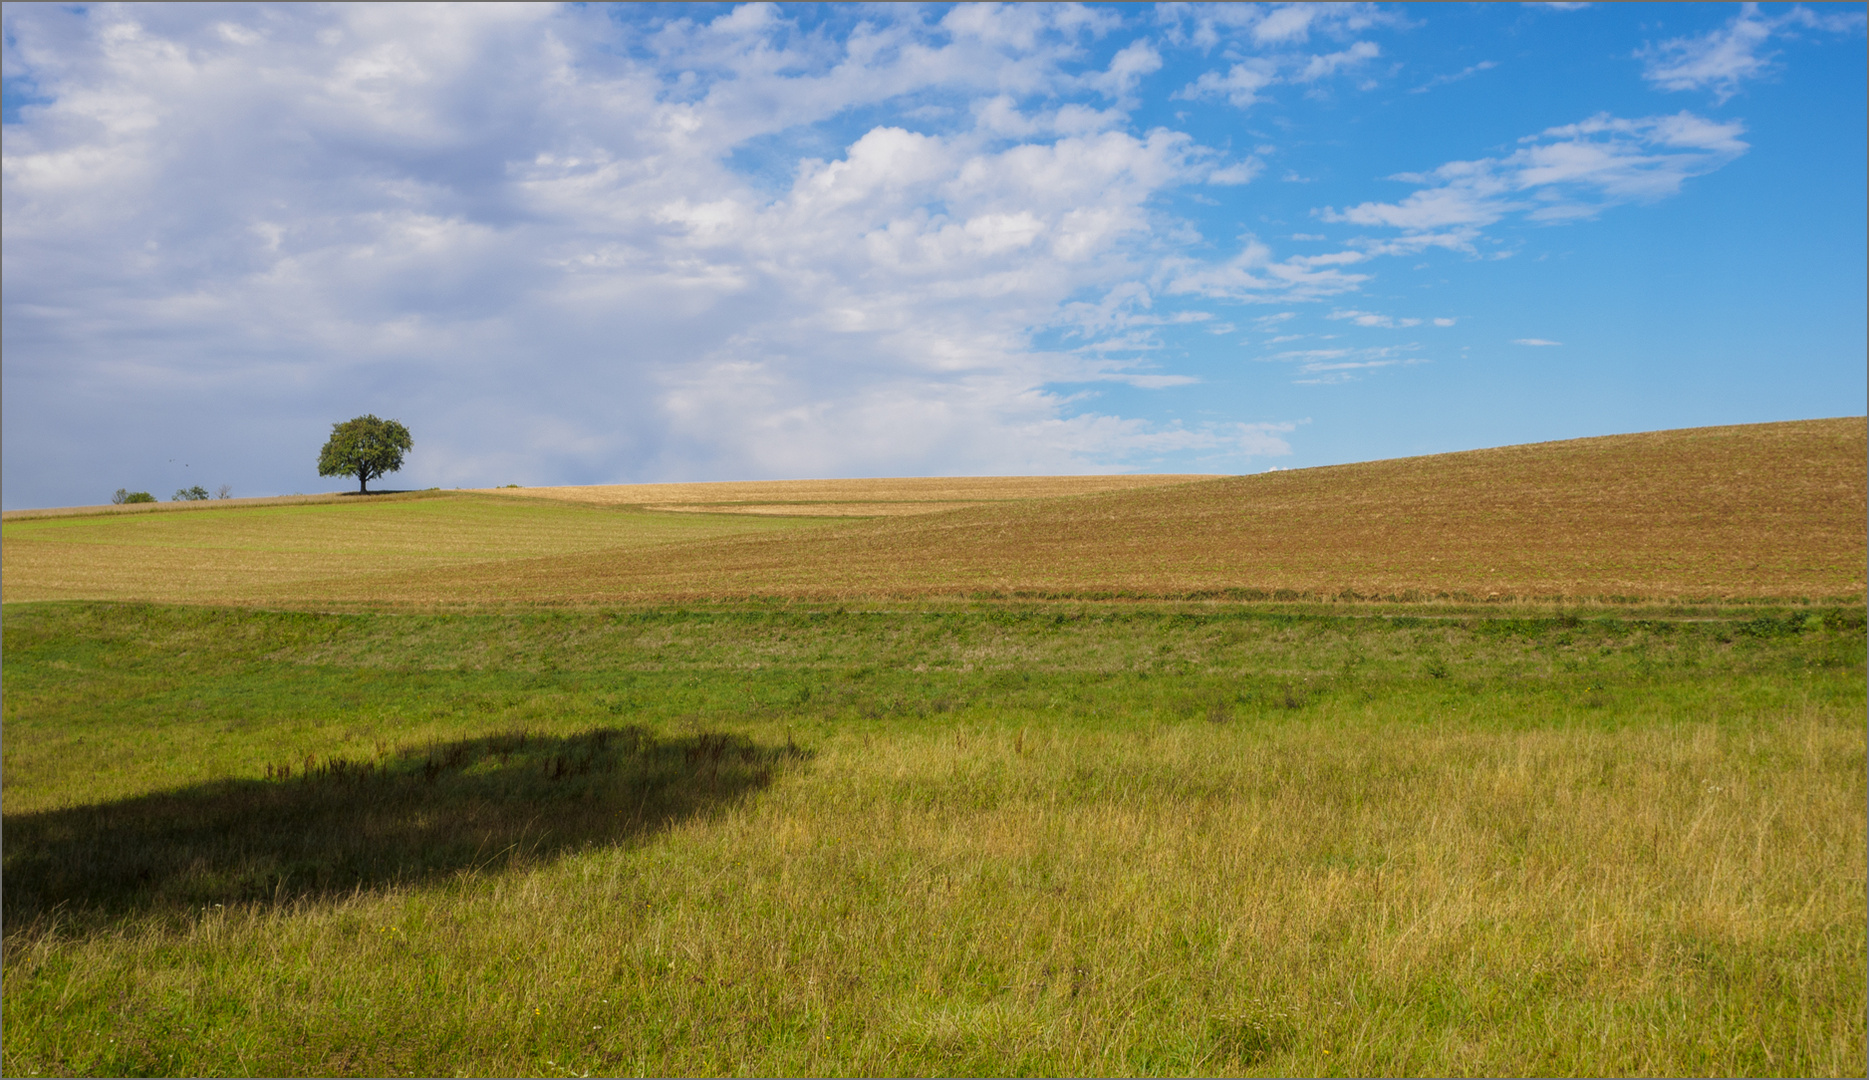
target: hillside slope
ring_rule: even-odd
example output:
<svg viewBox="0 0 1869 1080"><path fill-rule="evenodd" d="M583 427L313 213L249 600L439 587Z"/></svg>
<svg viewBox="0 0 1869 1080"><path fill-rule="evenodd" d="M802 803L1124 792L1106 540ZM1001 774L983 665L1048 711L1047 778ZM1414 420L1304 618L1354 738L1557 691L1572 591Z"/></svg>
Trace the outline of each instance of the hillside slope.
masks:
<svg viewBox="0 0 1869 1080"><path fill-rule="evenodd" d="M735 492L733 513L655 511L565 499L446 493L417 501L5 523L5 599L135 599L290 606L658 603L763 598L1101 597L1620 600L1839 600L1863 596L1869 422L1859 417L1624 435L1049 497L1016 497L950 510L850 521L767 516L806 493ZM877 481L815 482L803 512L850 512L878 498Z"/></svg>
<svg viewBox="0 0 1869 1080"><path fill-rule="evenodd" d="M1220 479L1161 488L1006 504L771 536L736 537L660 549L653 560L598 553L396 576L376 583L382 600L594 602L748 596L845 597L961 594L1419 598L1836 599L1863 594L1869 423L1861 417L1613 436Z"/></svg>

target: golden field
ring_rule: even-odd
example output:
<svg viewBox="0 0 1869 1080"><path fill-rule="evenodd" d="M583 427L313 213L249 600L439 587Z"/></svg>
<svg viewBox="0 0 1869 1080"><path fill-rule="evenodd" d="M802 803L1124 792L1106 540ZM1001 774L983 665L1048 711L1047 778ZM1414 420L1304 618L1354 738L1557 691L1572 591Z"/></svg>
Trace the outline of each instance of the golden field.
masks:
<svg viewBox="0 0 1869 1080"><path fill-rule="evenodd" d="M858 479L604 485L518 489L475 489L483 492L654 511L726 513L836 517L877 517L919 515L988 504L1131 490L1180 484L1213 477L1199 475L1134 474L1122 475Z"/></svg>
<svg viewBox="0 0 1869 1080"><path fill-rule="evenodd" d="M1700 602L1852 599L1863 595L1868 435L1863 417L1624 435L1226 478L1097 477L820 481L504 490L154 513L55 517L9 514L4 527L4 599L118 599L280 605L604 604L769 599L847 600L934 597L1342 599Z"/></svg>

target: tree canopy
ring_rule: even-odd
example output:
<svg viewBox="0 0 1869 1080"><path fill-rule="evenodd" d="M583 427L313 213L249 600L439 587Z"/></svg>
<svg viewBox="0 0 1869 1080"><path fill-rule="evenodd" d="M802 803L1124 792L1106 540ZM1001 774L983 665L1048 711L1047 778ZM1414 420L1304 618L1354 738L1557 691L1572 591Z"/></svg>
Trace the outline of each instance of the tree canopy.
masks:
<svg viewBox="0 0 1869 1080"><path fill-rule="evenodd" d="M359 480L361 493L367 493L367 481L402 468L404 453L412 449L412 439L406 427L394 420L383 420L367 414L348 421L334 424L331 436L321 452L317 468L321 476L355 475Z"/></svg>

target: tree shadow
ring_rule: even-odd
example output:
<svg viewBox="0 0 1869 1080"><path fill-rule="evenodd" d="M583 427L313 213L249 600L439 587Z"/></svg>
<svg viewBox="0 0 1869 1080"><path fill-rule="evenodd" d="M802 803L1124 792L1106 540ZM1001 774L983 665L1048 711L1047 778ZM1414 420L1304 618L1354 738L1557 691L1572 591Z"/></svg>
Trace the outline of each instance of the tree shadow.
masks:
<svg viewBox="0 0 1869 1080"><path fill-rule="evenodd" d="M591 845L627 843L765 787L781 771L808 756L795 746L764 747L740 736L713 734L661 739L643 728L625 726L558 737L516 732L384 753L369 761L335 757L268 766L264 779L220 781L111 803L5 817L0 914L8 931L56 918L69 928L143 912L182 912L219 904L280 903L427 880L466 871L495 870Z"/></svg>

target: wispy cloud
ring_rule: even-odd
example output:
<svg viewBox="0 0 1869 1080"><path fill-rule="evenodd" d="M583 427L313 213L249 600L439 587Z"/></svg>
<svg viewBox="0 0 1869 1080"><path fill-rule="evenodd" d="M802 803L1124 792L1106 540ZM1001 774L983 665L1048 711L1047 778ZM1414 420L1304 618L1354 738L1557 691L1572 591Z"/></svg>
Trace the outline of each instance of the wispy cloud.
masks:
<svg viewBox="0 0 1869 1080"><path fill-rule="evenodd" d="M1709 90L1722 104L1738 92L1743 82L1769 74L1776 54L1766 50L1771 40L1804 29L1836 33L1862 32L1866 20L1862 11L1818 12L1800 5L1776 17L1763 14L1756 3L1746 3L1726 26L1700 35L1676 38L1637 51L1634 56L1645 61L1643 78L1668 91Z"/></svg>
<svg viewBox="0 0 1869 1080"><path fill-rule="evenodd" d="M1368 277L1342 269L1365 260L1366 255L1351 250L1321 255L1277 258L1268 245L1250 237L1237 255L1221 264L1199 263L1184 259L1164 263L1165 292L1172 295L1193 295L1238 301L1283 302L1293 299L1312 299L1353 291Z"/></svg>
<svg viewBox="0 0 1869 1080"><path fill-rule="evenodd" d="M1343 39L1374 27L1396 23L1397 19L1371 4L1295 3L1269 6L1253 4L1168 4L1157 10L1168 40L1208 51L1225 43L1235 52L1235 63L1206 71L1173 95L1182 101L1223 100L1237 108L1248 108L1262 101L1268 88L1281 83L1307 85L1364 67L1382 55L1381 45L1369 40L1353 40L1345 48L1315 52L1302 48L1314 36Z"/></svg>
<svg viewBox="0 0 1869 1080"><path fill-rule="evenodd" d="M1324 220L1402 230L1401 238L1364 244L1371 254L1402 254L1434 247L1470 250L1481 229L1513 214L1544 223L1591 217L1614 205L1657 200L1676 193L1688 178L1716 170L1746 151L1742 123L1710 121L1685 111L1671 116L1624 119L1602 114L1578 123L1554 127L1520 140L1521 148L1503 157L1450 162L1424 174L1400 174L1393 179L1418 185L1418 190L1397 203L1368 202L1339 210L1327 207L1317 212Z"/></svg>
<svg viewBox="0 0 1869 1080"><path fill-rule="evenodd" d="M1349 320L1356 326L1378 328L1404 328L1420 325L1422 320L1418 318L1399 318L1381 314L1350 309L1339 309L1331 312L1326 318L1333 320Z"/></svg>
<svg viewBox="0 0 1869 1080"><path fill-rule="evenodd" d="M1425 361L1417 354L1423 346L1412 343L1362 348L1347 347L1289 350L1262 357L1264 361L1293 364L1298 374L1308 377L1293 380L1298 384L1332 384L1353 381L1360 372L1406 364L1417 364Z"/></svg>
<svg viewBox="0 0 1869 1080"><path fill-rule="evenodd" d="M1225 43L1261 49L1300 46L1314 35L1337 37L1355 34L1374 27L1398 23L1398 18L1372 3L1295 3L1271 5L1230 3L1176 3L1159 5L1156 17L1169 40L1208 51Z"/></svg>
<svg viewBox="0 0 1869 1080"><path fill-rule="evenodd" d="M1512 343L1523 346L1559 346L1563 343L1551 340L1536 338L1522 338L1518 339L1514 339Z"/></svg>
<svg viewBox="0 0 1869 1080"><path fill-rule="evenodd" d="M1457 72L1436 76L1420 86L1410 89L1410 93L1425 93L1436 87L1463 80L1476 74L1498 67L1497 61L1486 60L1467 67Z"/></svg>

